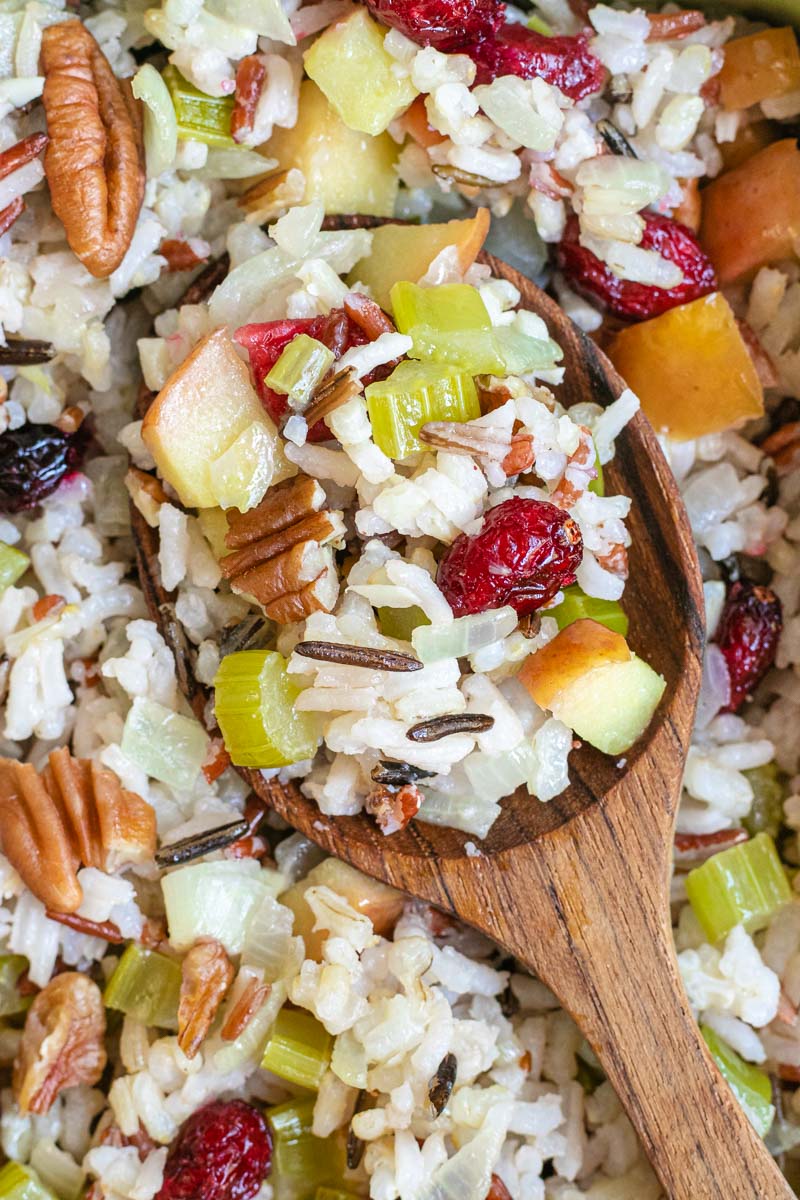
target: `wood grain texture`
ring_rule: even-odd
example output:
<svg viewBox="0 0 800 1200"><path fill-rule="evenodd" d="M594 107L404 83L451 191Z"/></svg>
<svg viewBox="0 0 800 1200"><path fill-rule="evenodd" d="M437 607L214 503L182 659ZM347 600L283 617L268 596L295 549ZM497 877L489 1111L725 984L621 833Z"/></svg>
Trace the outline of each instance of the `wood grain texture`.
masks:
<svg viewBox="0 0 800 1200"><path fill-rule="evenodd" d="M668 894L673 826L700 679L703 636L702 587L689 525L673 479L647 421L638 415L618 439L615 461L606 468L607 490L631 496L631 575L625 592L632 648L665 675L668 689L650 729L619 764L584 745L571 759L571 786L564 795L543 806L522 792L509 799L476 858L464 855L465 834L419 822L386 839L367 816L327 819L296 789L265 781L258 772L241 770L256 791L287 821L332 854L459 917L491 936L546 982L583 1030L619 1095L671 1200L776 1200L793 1195L711 1061L694 1022L679 978L670 928ZM566 406L588 400L607 405L624 387L605 358L548 297L506 264L484 255L495 274L512 281L522 293L524 306L539 313L564 351L567 373L557 395ZM140 570L149 608L176 654L182 688L202 719L206 696L192 677L191 659L158 576L157 534L133 511Z"/></svg>

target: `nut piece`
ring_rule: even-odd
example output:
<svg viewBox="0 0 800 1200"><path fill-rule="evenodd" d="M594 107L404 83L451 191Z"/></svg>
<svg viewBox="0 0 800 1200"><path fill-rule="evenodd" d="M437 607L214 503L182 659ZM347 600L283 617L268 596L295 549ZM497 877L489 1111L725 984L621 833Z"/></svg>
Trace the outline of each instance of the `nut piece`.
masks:
<svg viewBox="0 0 800 1200"><path fill-rule="evenodd" d="M214 939L201 939L194 944L182 961L182 978L178 1014L178 1045L188 1058L193 1058L207 1035L220 1004L232 982L234 969L223 946Z"/></svg>
<svg viewBox="0 0 800 1200"><path fill-rule="evenodd" d="M53 209L63 224L70 247L93 276L106 277L118 267L129 248L144 195L145 177L140 105L133 98L129 81L118 81L95 39L81 22L73 20L47 27L43 32L41 62L45 80L43 98L50 140L45 156L45 173L49 184Z"/></svg>
<svg viewBox="0 0 800 1200"><path fill-rule="evenodd" d="M80 1084L94 1085L100 1078L106 1063L105 1036L105 1012L99 987L90 979L77 971L56 975L36 997L27 1015L23 1035L13 1068L13 1090L21 1111L36 1114L46 1113L63 1090Z"/></svg>
<svg viewBox="0 0 800 1200"><path fill-rule="evenodd" d="M163 503L168 503L169 499L159 480L153 475L134 467L130 467L124 478L124 483L133 504L151 528L158 528L160 508Z"/></svg>
<svg viewBox="0 0 800 1200"><path fill-rule="evenodd" d="M156 824L154 808L134 793L124 791L115 775L94 761L73 759L66 747L50 753L48 765L40 777L31 765L0 758L0 846L29 889L45 904L46 908L63 913L75 912L82 900L82 892L76 877L80 864L114 872L121 864L145 861L154 855L156 844Z"/></svg>
<svg viewBox="0 0 800 1200"><path fill-rule="evenodd" d="M220 566L233 591L253 597L268 617L282 624L298 621L318 610L331 611L338 597L339 584L331 543L343 540L345 529L342 513L323 509L326 499L324 490L317 481L300 474L268 490L260 505L243 515L232 509L228 514L229 529L225 542L234 552L223 557Z"/></svg>
<svg viewBox="0 0 800 1200"><path fill-rule="evenodd" d="M271 993L272 984L261 982L254 974L246 982L240 994L229 1010L220 1032L220 1036L223 1041L233 1041L237 1039L258 1011L262 1008Z"/></svg>
<svg viewBox="0 0 800 1200"><path fill-rule="evenodd" d="M355 371L352 367L343 369L319 385L303 415L310 429L320 420L326 418L337 409L343 406L363 391L363 385L356 375Z"/></svg>
<svg viewBox="0 0 800 1200"><path fill-rule="evenodd" d="M417 787L412 783L407 783L398 789L382 785L372 789L366 798L365 807L385 836L398 832L406 827L416 815L422 804L424 797Z"/></svg>

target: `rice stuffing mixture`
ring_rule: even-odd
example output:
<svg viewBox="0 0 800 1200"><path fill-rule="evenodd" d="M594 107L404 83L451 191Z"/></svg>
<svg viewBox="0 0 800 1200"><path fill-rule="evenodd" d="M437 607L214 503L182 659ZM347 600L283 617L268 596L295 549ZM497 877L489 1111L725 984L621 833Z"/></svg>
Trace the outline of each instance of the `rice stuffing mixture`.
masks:
<svg viewBox="0 0 800 1200"><path fill-rule="evenodd" d="M703 686L676 832L672 911L681 975L709 1048L791 1183L800 1181L800 767L796 734L800 701L800 212L800 56L792 31L703 13L541 0L525 11L490 0L427 2L168 0L159 8L11 0L0 13L0 887L0 1136L3 1194L34 1200L354 1200L658 1200L662 1191L596 1058L554 996L483 937L328 858L262 808L230 761L298 780L328 818L363 810L390 837L414 818L464 829L477 855L505 796L523 784L540 803L564 790L575 735L625 761L605 729L580 724L580 692L547 687L548 646L599 641L650 686L648 706L630 716L627 745L645 728L662 692L659 677L624 647L628 499L604 493L602 470L639 403L656 428L683 494L704 569L708 637ZM598 339L631 387L609 409L560 407L561 352L510 283L475 261L483 245L547 287L573 319ZM215 694L201 715L184 700L172 652L149 614L136 570L129 500L159 538L158 568L198 681ZM412 221L380 229L324 227L324 217L345 212ZM725 879L747 880L747 915L719 899ZM519 563L514 537L541 557ZM143 412L139 380L157 397Z"/></svg>

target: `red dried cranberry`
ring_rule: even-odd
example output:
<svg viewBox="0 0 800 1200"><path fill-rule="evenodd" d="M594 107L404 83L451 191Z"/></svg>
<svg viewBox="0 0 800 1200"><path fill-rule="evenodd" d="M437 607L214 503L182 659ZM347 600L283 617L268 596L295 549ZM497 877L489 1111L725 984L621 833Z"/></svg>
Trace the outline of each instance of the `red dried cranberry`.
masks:
<svg viewBox="0 0 800 1200"><path fill-rule="evenodd" d="M272 1142L266 1120L258 1110L243 1100L211 1102L187 1119L170 1149L165 1166L163 1184L156 1200L248 1200L257 1193L270 1169L272 1153Z"/></svg>
<svg viewBox="0 0 800 1200"><path fill-rule="evenodd" d="M646 320L715 291L718 285L713 266L691 230L668 217L653 213L643 213L645 228L640 246L644 249L657 251L663 258L678 265L683 271L684 279L678 286L669 289L623 280L589 250L579 244L579 219L573 216L569 220L557 253L558 263L565 276L576 288L602 301L613 314L635 320Z"/></svg>
<svg viewBox="0 0 800 1200"><path fill-rule="evenodd" d="M507 605L512 606L521 617L548 603L561 588L574 583L583 552L582 537L577 523L563 510L548 502L513 497L488 511L478 535L458 537L440 561L436 580L457 617Z"/></svg>
<svg viewBox="0 0 800 1200"><path fill-rule="evenodd" d="M586 36L544 36L519 23L506 23L493 36L462 47L464 53L468 54L477 66L477 83L488 83L502 75L514 75L526 79L541 77L548 83L557 87L567 96L576 101L603 90L607 73L600 60L591 53Z"/></svg>
<svg viewBox="0 0 800 1200"><path fill-rule="evenodd" d="M380 21L398 30L420 45L433 46L441 51L452 52L472 42L478 42L497 33L504 21L505 5L498 0L367 0L368 7Z"/></svg>
<svg viewBox="0 0 800 1200"><path fill-rule="evenodd" d="M309 318L287 319L265 323L245 325L236 331L235 338L248 352L257 390L264 406L278 426L282 425L289 414L288 397L274 391L265 384L265 378L280 356L283 350L298 334L303 333L322 342L339 358L351 347L365 344L369 339L360 327L350 319L344 309L334 309L328 315ZM308 441L314 442L329 440L332 436L322 419L309 430Z"/></svg>
<svg viewBox="0 0 800 1200"><path fill-rule="evenodd" d="M727 711L736 712L773 664L783 624L781 602L771 588L745 580L740 580L730 585L716 638L727 664L730 678L730 699Z"/></svg>
<svg viewBox="0 0 800 1200"><path fill-rule="evenodd" d="M56 490L63 478L79 464L88 440L87 431L83 425L74 434L65 434L53 425L28 423L15 430L8 430L0 436L0 512L15 513L32 508Z"/></svg>

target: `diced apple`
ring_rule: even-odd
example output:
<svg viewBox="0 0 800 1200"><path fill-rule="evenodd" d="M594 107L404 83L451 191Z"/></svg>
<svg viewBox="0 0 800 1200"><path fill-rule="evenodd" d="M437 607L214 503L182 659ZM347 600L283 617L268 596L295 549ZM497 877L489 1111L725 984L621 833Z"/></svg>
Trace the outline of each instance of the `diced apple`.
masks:
<svg viewBox="0 0 800 1200"><path fill-rule="evenodd" d="M596 621L585 618L569 624L544 647L526 659L518 678L537 704L543 708L551 708L554 698L577 680L596 668L610 663L630 661L631 653L625 638Z"/></svg>
<svg viewBox="0 0 800 1200"><path fill-rule="evenodd" d="M403 909L405 897L394 889L361 873L348 864L330 857L311 870L303 880L295 884L280 896L280 902L290 908L295 915L294 933L303 937L308 958L319 960L323 944L328 935L327 931L314 930L315 917L305 897L310 886L326 886L346 900L354 909L370 918L377 934L389 937Z"/></svg>
<svg viewBox="0 0 800 1200"><path fill-rule="evenodd" d="M644 661L633 655L628 661L610 663L596 668L578 678L556 696L549 707L554 716L574 731L578 737L609 755L617 755L628 750L646 730L661 699L666 685L665 680Z"/></svg>
<svg viewBox="0 0 800 1200"><path fill-rule="evenodd" d="M390 136L384 133L374 137L347 127L314 82L307 80L301 84L297 123L291 130L276 129L264 150L284 171L296 167L304 174L306 191L303 201L321 200L327 214L359 214L389 217L393 215L399 183L395 167L398 149Z"/></svg>
<svg viewBox="0 0 800 1200"><path fill-rule="evenodd" d="M347 17L329 26L304 54L305 72L317 85L348 127L374 136L384 132L392 121L412 103L418 93L409 77L399 77L396 71L397 63L384 48L384 39L387 31L371 18L365 8L358 7Z"/></svg>
<svg viewBox="0 0 800 1200"><path fill-rule="evenodd" d="M228 530L228 520L224 511L219 507L215 508L201 509L198 513L198 519L202 533L208 542L214 555L218 560L225 556L229 551L226 541Z"/></svg>
<svg viewBox="0 0 800 1200"><path fill-rule="evenodd" d="M800 150L794 138L787 138L773 144L748 159L735 169L716 178L703 190L703 214L700 239L714 266L722 285L750 278L762 267L794 256L800 241Z"/></svg>
<svg viewBox="0 0 800 1200"><path fill-rule="evenodd" d="M800 52L794 30L786 26L781 28L771 28L727 42L724 47L724 62L719 77L722 106L728 110L741 110L765 100L774 99L800 89Z"/></svg>
<svg viewBox="0 0 800 1200"><path fill-rule="evenodd" d="M424 97L420 94L406 111L397 119L396 128L402 133L408 136L419 145L426 148L439 144L446 139L445 135L433 128L429 122Z"/></svg>
<svg viewBox="0 0 800 1200"><path fill-rule="evenodd" d="M246 511L259 502L270 483L286 476L290 465L285 462L276 428L263 408L252 385L248 371L226 329L218 329L205 337L171 376L146 413L141 434L163 478L175 489L184 506L212 508L224 502L217 489L223 487L225 505ZM217 481L213 469L221 458L223 462ZM234 448L244 435L239 447L241 455Z"/></svg>
<svg viewBox="0 0 800 1200"><path fill-rule="evenodd" d="M393 285L400 281L418 282L426 273L434 259L449 246L455 247L460 270L464 272L472 265L483 245L489 230L490 218L488 209L479 209L472 218L439 224L419 225L385 225L374 230L371 254L356 264L350 276L351 284L360 283L368 286L375 300L385 309L390 309L390 292Z"/></svg>
<svg viewBox="0 0 800 1200"><path fill-rule="evenodd" d="M738 130L734 141L719 144L719 148L725 172L735 169L754 155L776 141L776 125L767 119L751 122Z"/></svg>
<svg viewBox="0 0 800 1200"><path fill-rule="evenodd" d="M735 427L763 413L763 389L728 302L718 292L684 305L678 306L653 319L619 331L606 351L620 374L640 398L643 410L654 427L677 440L686 440Z"/></svg>

